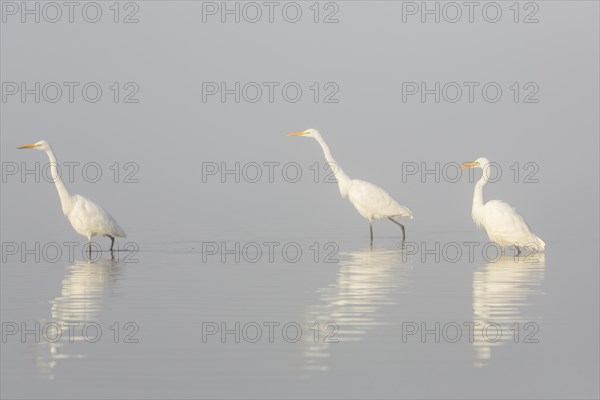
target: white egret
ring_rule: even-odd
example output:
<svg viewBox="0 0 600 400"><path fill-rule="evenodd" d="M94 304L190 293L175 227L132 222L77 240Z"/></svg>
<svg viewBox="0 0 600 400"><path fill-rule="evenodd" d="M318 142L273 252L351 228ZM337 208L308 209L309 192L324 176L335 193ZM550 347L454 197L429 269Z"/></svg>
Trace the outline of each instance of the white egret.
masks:
<svg viewBox="0 0 600 400"><path fill-rule="evenodd" d="M113 251L115 237L126 237L126 233L111 215L99 206L90 200L82 196L70 193L58 173L56 157L50 145L44 141L40 141L36 143L19 147L17 149L34 149L44 151L47 155L50 161L50 169L52 178L56 186L61 203L63 213L67 218L76 232L81 235L87 237L91 252L91 238L94 236L108 236L111 240L111 244L110 251Z"/></svg>
<svg viewBox="0 0 600 400"><path fill-rule="evenodd" d="M476 161L463 164L462 169L479 168L483 170L483 176L476 184L474 191L472 210L472 217L475 224L479 228L483 227L486 231L490 240L503 248L513 246L517 249L519 255L521 252L520 247L524 247L533 248L538 251L543 251L545 247L545 243L537 236L533 233L528 225L515 209L505 202L494 200L484 203L483 198L483 187L488 183L490 175L490 163L488 159L479 157Z"/></svg>
<svg viewBox="0 0 600 400"><path fill-rule="evenodd" d="M337 180L341 196L348 199L356 209L360 215L369 221L371 243L373 240L373 234L372 221L378 219L382 219L386 218L400 227L402 231L402 238L405 239L405 226L394 219L396 217L404 217L413 218L413 213L406 207L400 204L391 196L385 191L379 187L369 182L361 180L353 179L346 175L339 165L334 159L328 146L322 137L319 131L313 129L309 129L304 131L290 134L287 136L300 136L312 138L319 143L323 151L325 158L332 169Z"/></svg>

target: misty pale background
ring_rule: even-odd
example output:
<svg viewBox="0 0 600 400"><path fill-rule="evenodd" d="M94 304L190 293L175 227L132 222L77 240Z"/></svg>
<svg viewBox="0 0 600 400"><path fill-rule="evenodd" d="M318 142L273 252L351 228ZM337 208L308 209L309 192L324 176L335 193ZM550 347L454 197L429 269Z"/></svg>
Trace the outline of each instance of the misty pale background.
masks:
<svg viewBox="0 0 600 400"><path fill-rule="evenodd" d="M334 241L345 251L367 246L368 224L339 193L335 183L314 182L312 164L325 165L320 147L312 140L286 137L290 133L311 128L319 129L346 174L378 184L414 212L414 220L405 222L408 240L439 241L486 240L485 232L475 229L470 214L474 182L465 174L457 183L418 174L401 178L408 165L430 168L486 157L502 166L503 179L486 187L485 200L501 199L515 207L547 245L545 280L538 317L558 313L543 332L554 332L552 347L536 347L532 364L505 359L486 375L480 369L472 383L470 367L438 371L438 385L430 385L427 361L436 355L433 347L407 358L411 363L398 368L385 356L398 342L382 340L379 352L365 351L348 360L339 359L329 379L308 387L280 380L270 388L281 396L417 395L423 389L433 396L479 394L517 395L533 385L535 393L598 395L598 321L599 38L597 2L539 2L538 24L514 23L506 2L501 2L504 13L500 23L486 23L477 12L475 23L420 23L418 14L402 22L402 2L338 1L337 23L314 23L308 2L300 2L305 16L297 23L286 23L276 11L274 21L221 23L218 15L202 20L202 2L138 2L137 24L114 23L106 2L101 22L22 23L11 15L1 26L1 82L81 82L97 82L104 91L97 104L83 101L78 88L73 104L64 99L54 104L11 96L1 103L0 152L4 174L8 164L29 167L48 162L44 153L14 148L44 139L52 145L60 162L81 162L68 189L100 204L114 216L128 233L127 240L139 244L142 263L108 285L113 296L140 295L131 302L107 303L109 319L158 321L168 315L177 319L144 336L146 345L114 371L143 370L134 382L113 376L114 387L89 380L110 362L89 357L90 369L65 363L61 365L99 391L69 391L68 375L53 385L34 380L27 345L3 345L2 386L6 395L58 396L165 395L169 387L149 389L163 378L179 389L178 395L266 395L262 379L282 373L277 366L292 363L273 358L262 376L252 378L252 362L265 354L248 350L246 363L219 363L223 354L213 346L210 361L226 376L229 367L242 369L223 380L206 380L204 393L195 386L204 381L186 375L203 356L181 363L176 354L188 353L164 338L194 342L187 336L171 337L171 328L202 320L202 313L176 311L191 305L225 307L208 313L215 321L242 307L248 320L260 319L260 309L279 310L264 316L293 320L296 313L321 313L317 288L329 286L339 271L313 266L239 270L208 269L175 250L197 251L202 241ZM83 242L63 216L54 184L17 174L3 176L1 195L1 242ZM13 258L2 266L2 320L48 319L48 304L64 287L68 263L32 265ZM417 318L439 309L436 293L455 293L459 307L444 309L449 320L461 306L471 319L472 266L464 262L460 271L448 268L418 269L407 281L382 272L381 278L393 283L390 297L415 284L416 297L396 301ZM420 102L418 94L403 101L402 82L480 83L470 104L465 87L460 102ZM264 97L255 103L211 96L203 102L203 83L280 82L272 104ZM202 179L206 162L232 168L252 162L262 165L262 178L255 183L212 175ZM126 82L138 84L137 103L113 102L110 86L118 81L123 99ZM347 383L364 376L345 369L365 363L375 370L375 389ZM375 243L398 239L398 227L388 222L374 222ZM261 297L250 311L239 305L252 287L278 291L274 297ZM483 100L480 86L495 81L503 88L502 99L495 104ZM284 101L280 86L295 81L304 89L299 102ZM83 179L81 166L92 161L102 166L102 178L94 184ZM282 177L282 166L292 161L302 166L302 179L292 184ZM523 103L526 82L538 84L537 103ZM326 83L335 83L337 103L323 103ZM586 324L555 332L563 321L558 314ZM525 183L525 163L535 165L537 183ZM135 183L125 183L126 162L136 166ZM400 375L408 375L405 393L392 385ZM521 86L520 102L514 103L510 86L517 81ZM271 183L264 163L278 163ZM315 104L310 85L320 84L320 100ZM347 262L368 265L359 252ZM509 166L520 163L518 182ZM115 184L113 164L119 163L120 177ZM156 356L155 363L141 362L147 354ZM554 369L571 363L575 366L567 372ZM527 380L527 371L536 376L537 386ZM231 382L249 384L246 393ZM284 295L287 290L300 294L292 300ZM523 379L509 373L515 367ZM185 300L182 293L198 293ZM105 249L109 239L99 238Z"/></svg>

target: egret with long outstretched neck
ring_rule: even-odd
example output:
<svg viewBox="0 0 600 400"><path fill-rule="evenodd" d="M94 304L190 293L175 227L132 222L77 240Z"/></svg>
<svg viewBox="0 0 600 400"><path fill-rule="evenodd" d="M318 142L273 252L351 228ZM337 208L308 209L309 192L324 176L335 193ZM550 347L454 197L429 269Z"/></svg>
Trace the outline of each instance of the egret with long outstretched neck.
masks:
<svg viewBox="0 0 600 400"><path fill-rule="evenodd" d="M34 149L44 151L47 155L50 161L50 169L52 178L58 192L63 212L77 233L84 236L88 239L89 249L91 254L91 238L94 236L108 236L111 240L111 245L110 250L112 254L115 237L126 237L126 233L109 213L90 200L82 196L70 193L63 181L59 175L57 165L57 159L50 145L44 141L40 141L36 143L19 147L17 149Z"/></svg>
<svg viewBox="0 0 600 400"><path fill-rule="evenodd" d="M340 193L343 198L348 198L360 215L369 221L371 243L373 240L373 234L372 221L378 219L382 219L386 218L400 227L402 231L402 238L405 239L405 226L393 218L402 217L413 218L413 213L406 207L402 205L385 191L379 187L369 182L356 179L351 179L339 166L333 157L331 151L319 132L313 128L308 130L287 135L290 136L300 136L312 138L318 142L322 149L325 157L337 180Z"/></svg>
<svg viewBox="0 0 600 400"><path fill-rule="evenodd" d="M483 227L486 231L490 240L503 248L513 246L516 248L518 254L521 253L520 247L526 247L538 251L542 251L546 248L544 241L534 234L523 218L518 214L516 210L507 203L497 200L492 200L484 203L483 198L483 188L488 183L490 175L490 161L482 157L474 161L463 164L462 169L479 168L483 170L483 177L475 184L472 209L472 217L475 224L479 228Z"/></svg>

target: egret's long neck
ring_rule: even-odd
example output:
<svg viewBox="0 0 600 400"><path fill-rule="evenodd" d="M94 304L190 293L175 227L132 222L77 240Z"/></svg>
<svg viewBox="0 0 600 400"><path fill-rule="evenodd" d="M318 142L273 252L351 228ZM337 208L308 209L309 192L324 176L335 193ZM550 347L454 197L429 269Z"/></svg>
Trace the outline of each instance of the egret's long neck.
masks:
<svg viewBox="0 0 600 400"><path fill-rule="evenodd" d="M483 188L488 182L485 175L485 170L484 174L481 179L477 182L475 186L473 198L472 213L472 217L475 223L478 227L482 227L483 223L481 212L484 205L483 194Z"/></svg>
<svg viewBox="0 0 600 400"><path fill-rule="evenodd" d="M341 196L346 199L348 192L351 185L351 178L346 174L344 172L339 165L334 159L327 143L320 137L315 137L316 141L319 143L322 148L325 158L330 165L337 180Z"/></svg>
<svg viewBox="0 0 600 400"><path fill-rule="evenodd" d="M58 172L58 163L55 155L51 147L50 147L45 151L50 161L50 169L52 178L54 182L60 198L62 209L64 214L67 215L70 210L72 206L72 196L63 181Z"/></svg>

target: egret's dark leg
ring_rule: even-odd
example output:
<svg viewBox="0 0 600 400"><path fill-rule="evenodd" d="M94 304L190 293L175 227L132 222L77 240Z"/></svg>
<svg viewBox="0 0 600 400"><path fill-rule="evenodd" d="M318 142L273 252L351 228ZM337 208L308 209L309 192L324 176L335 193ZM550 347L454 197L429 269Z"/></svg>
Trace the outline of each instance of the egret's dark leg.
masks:
<svg viewBox="0 0 600 400"><path fill-rule="evenodd" d="M89 252L89 258L91 261L92 255L92 251L91 240L90 238L88 242Z"/></svg>
<svg viewBox="0 0 600 400"><path fill-rule="evenodd" d="M108 235L108 236L111 240L111 244L110 249L111 259L115 260L114 259L114 250L113 252L114 242L115 240L113 236Z"/></svg>
<svg viewBox="0 0 600 400"><path fill-rule="evenodd" d="M394 218L389 217L388 219L392 222L399 226L401 228L402 232L402 236L403 242L405 239L405 229L404 225L400 223L393 219Z"/></svg>
<svg viewBox="0 0 600 400"><path fill-rule="evenodd" d="M372 222L370 222L370 241L372 245L373 239L373 233Z"/></svg>
<svg viewBox="0 0 600 400"><path fill-rule="evenodd" d="M517 255L520 255L521 254L521 250L520 250L519 246L515 245L515 247L517 251Z"/></svg>

